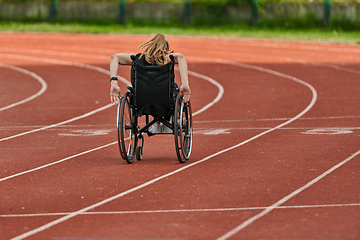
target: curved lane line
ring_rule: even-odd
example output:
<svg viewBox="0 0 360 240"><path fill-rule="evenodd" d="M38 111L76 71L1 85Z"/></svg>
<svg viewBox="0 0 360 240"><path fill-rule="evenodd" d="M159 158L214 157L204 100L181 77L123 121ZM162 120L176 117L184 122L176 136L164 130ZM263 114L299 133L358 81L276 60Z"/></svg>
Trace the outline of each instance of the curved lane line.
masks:
<svg viewBox="0 0 360 240"><path fill-rule="evenodd" d="M273 128L263 132L234 146L224 149L218 152L204 158L198 161L185 166L161 176L153 179L138 186L125 191L99 202L77 211L69 214L56 220L50 222L42 226L32 230L13 238L13 240L20 240L38 233L50 228L65 221L97 207L101 206L107 203L148 186L161 180L165 179L189 168L197 165L217 156L239 147L266 134L271 132L284 126L296 120L302 116L306 113L312 108L316 101L317 97L317 93L315 89L309 84L301 80L294 77L271 70L255 66L243 64L222 60L218 60L218 62L224 62L235 65L260 71L286 78L290 80L294 81L306 86L311 90L312 94L312 99L310 103L304 110L294 117L287 121Z"/></svg>
<svg viewBox="0 0 360 240"><path fill-rule="evenodd" d="M29 75L34 78L40 83L42 87L41 88L38 92L31 96L18 102L14 103L4 107L0 108L0 111L3 111L10 108L23 104L32 100L39 96L47 90L47 83L44 81L45 80L36 74L25 69L19 68L19 67L2 64L0 62L0 67L7 68Z"/></svg>
<svg viewBox="0 0 360 240"><path fill-rule="evenodd" d="M224 89L223 86L213 79L209 77L203 75L190 71L188 71L188 74L198 78L202 78L207 81L208 81L217 87L218 87L219 91L217 97L211 102L191 115L195 116L205 111L212 106L218 102L222 97L224 93Z"/></svg>
<svg viewBox="0 0 360 240"><path fill-rule="evenodd" d="M66 61L43 58L23 56L11 54L0 54L0 56L8 57L9 58L24 59L32 61L37 61L49 63L60 64L80 67L98 71L105 74L110 75L110 71L106 70L102 68L86 64L72 62ZM18 134L8 137L0 139L0 142L21 136L36 132L66 124L83 118L87 117L100 111L102 111L113 106L113 104L109 104L90 112L74 118L55 124L50 125L42 128L36 129ZM215 85L219 90L217 97L211 102L198 111L193 114L193 117L200 113L206 110L212 106L220 100L223 95L224 91L223 86L213 79L203 75L193 72L189 71L189 74L199 78L201 78ZM131 83L126 79L120 76L117 77L126 85L131 85Z"/></svg>
<svg viewBox="0 0 360 240"><path fill-rule="evenodd" d="M13 54L4 54L0 53L0 56L7 58L17 59L33 61L49 63L56 64L66 65L71 66L75 66L89 69L93 70L98 71L105 74L110 75L110 71L99 67L86 64L73 62L61 60L52 59L48 58L43 58L26 56ZM128 80L120 76L118 76L123 83L129 85L131 84Z"/></svg>
<svg viewBox="0 0 360 240"><path fill-rule="evenodd" d="M15 174L2 178L0 178L0 182L19 176L45 168L68 160L88 153L113 145L117 143L117 141L95 148L79 153L51 163L44 165L25 171ZM108 104L108 105L85 114L62 122L37 129L26 132L19 134L6 138L0 139L0 142L6 140L20 136L39 131L55 127L81 119L89 116L113 106L113 104ZM192 115L194 116L198 114L203 112L220 100L224 93L224 90L221 84L209 77L193 72L188 73L196 77L201 78L217 86L219 90L218 94L214 100L197 111Z"/></svg>
<svg viewBox="0 0 360 240"><path fill-rule="evenodd" d="M5 57L11 58L22 59L33 61L38 61L42 62L58 64L74 66L85 68L101 72L101 73L108 74L109 76L110 72L109 71L102 68L85 64L68 62L68 61L57 60L45 58L41 58L24 56L9 54L0 54L0 56ZM113 106L113 104L109 104L102 107L89 112L71 119L44 127L25 132L7 137L0 139L0 142L4 141L29 134L32 133L37 132L51 128L66 124L80 119L85 118L96 113L107 109ZM119 80L126 84L130 84L130 82L124 78L119 76Z"/></svg>

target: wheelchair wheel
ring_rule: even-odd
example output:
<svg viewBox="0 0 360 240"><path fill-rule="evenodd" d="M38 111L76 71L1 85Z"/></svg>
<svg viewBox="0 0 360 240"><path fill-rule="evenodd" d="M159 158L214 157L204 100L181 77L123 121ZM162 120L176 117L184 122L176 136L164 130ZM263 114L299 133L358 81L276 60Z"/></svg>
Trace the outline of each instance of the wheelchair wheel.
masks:
<svg viewBox="0 0 360 240"><path fill-rule="evenodd" d="M179 162L182 163L189 159L191 153L192 145L193 126L192 125L192 115L190 102L186 103L183 102L183 98L179 93L176 99L174 117L174 134L176 151Z"/></svg>
<svg viewBox="0 0 360 240"><path fill-rule="evenodd" d="M130 101L129 92L124 94L124 96L119 104L118 111L118 124L117 128L118 142L120 152L123 159L127 161L129 164L133 162L135 154L136 143L137 143L136 135L133 128L134 127L132 114L132 110L130 106Z"/></svg>

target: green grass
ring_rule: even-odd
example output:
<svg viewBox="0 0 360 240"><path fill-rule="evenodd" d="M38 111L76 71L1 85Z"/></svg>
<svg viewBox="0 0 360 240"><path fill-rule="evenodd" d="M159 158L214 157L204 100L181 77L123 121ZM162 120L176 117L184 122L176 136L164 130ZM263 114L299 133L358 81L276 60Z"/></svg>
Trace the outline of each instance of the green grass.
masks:
<svg viewBox="0 0 360 240"><path fill-rule="evenodd" d="M360 31L339 31L327 29L285 30L287 29L261 29L244 26L236 27L184 27L180 26L176 27L162 26L145 26L129 24L123 26L116 24L106 24L102 25L90 24L70 23L62 24L40 23L0 22L0 31L21 32L48 32L71 33L111 34L147 34L162 33L166 35L178 35L201 36L230 37L241 38L239 37L252 38L277 39L315 41L336 42L355 43L360 44Z"/></svg>

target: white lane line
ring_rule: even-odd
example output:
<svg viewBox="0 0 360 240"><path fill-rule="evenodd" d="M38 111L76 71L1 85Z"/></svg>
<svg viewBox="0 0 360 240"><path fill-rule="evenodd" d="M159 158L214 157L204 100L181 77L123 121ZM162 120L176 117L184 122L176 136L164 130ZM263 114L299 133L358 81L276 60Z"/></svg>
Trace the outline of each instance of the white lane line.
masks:
<svg viewBox="0 0 360 240"><path fill-rule="evenodd" d="M74 128L76 129L83 128L102 129L106 128L107 129L113 129L113 124L106 124L92 125L88 125L80 124L78 125L61 125L57 127L52 129L53 130L69 130L69 129L73 130ZM22 129L22 130L26 129L30 129L31 130L35 128L40 128L48 126L46 125L40 125L36 126L10 126L0 127L0 130L17 130Z"/></svg>
<svg viewBox="0 0 360 240"><path fill-rule="evenodd" d="M57 127L61 125L62 125L79 120L80 119L85 118L92 115L96 113L107 109L115 105L111 104L109 104L102 107L92 111L79 116L74 118L72 118L62 122L50 125L40 128L32 130L18 134L7 137L0 139L0 142L3 141L26 135L32 133L37 132L51 128Z"/></svg>
<svg viewBox="0 0 360 240"><path fill-rule="evenodd" d="M194 123L229 123L246 122L267 121L283 121L291 119L292 118L275 118L271 119L240 119L218 120L196 120L192 122ZM98 124L86 125L81 124L77 125L69 125L63 126L61 125L56 128L67 129L73 128L90 127L95 127L99 128L108 127L112 128L114 124ZM308 120L339 119L356 118L360 118L360 116L339 116L337 117L306 117L308 118L303 117L297 120ZM0 130L10 130L27 129L31 129L44 127L47 125L39 125L35 126L36 125L32 126L0 126ZM282 128L285 129L308 129L312 127L304 127L302 128ZM270 127L266 128L255 128L258 129L269 129ZM349 127L352 128L358 128L356 127ZM335 127L338 128L343 128L341 127ZM59 130L57 129L52 129L55 130ZM253 128L248 128L251 129Z"/></svg>
<svg viewBox="0 0 360 240"><path fill-rule="evenodd" d="M354 130L359 130L360 128L358 127L331 127L329 128L315 128L309 129L304 132L300 132L303 134L314 135L334 135L345 134L349 134L353 133Z"/></svg>
<svg viewBox="0 0 360 240"><path fill-rule="evenodd" d="M209 123L216 122L214 123L229 122L247 122L266 121L283 121L291 119L289 118L272 118L270 119L238 119L220 120L205 120L193 121L193 123ZM356 118L360 118L360 116L332 116L334 117L328 116L330 117L303 117L297 120L318 120L339 119Z"/></svg>
<svg viewBox="0 0 360 240"><path fill-rule="evenodd" d="M319 131L343 131L360 130L360 127L325 127L327 128L321 127L284 127L279 130L300 130ZM230 130L264 130L271 129L271 127L231 127L226 129ZM200 128L196 128L196 131L212 130L221 129L223 128L218 128L212 127L204 128L198 127Z"/></svg>
<svg viewBox="0 0 360 240"><path fill-rule="evenodd" d="M89 69L98 71L105 74L109 75L110 71L104 69L99 67L93 66L87 64L77 63L66 61L43 58L23 56L10 54L0 54L0 56L11 58L42 62L67 65L81 67ZM93 114L106 109L112 106L112 104L108 104L108 105L85 114L62 122L41 128L25 132L4 138L0 139L0 142L11 139L21 136L40 131L51 128L68 123L87 117ZM223 86L213 79L203 75L193 72L189 71L189 74L199 78L201 78L215 85L219 90L217 97L211 102L198 111L192 115L195 116L200 113L212 106L222 98L224 91ZM119 80L123 82L123 83L127 85L132 85L129 81L122 77L118 76Z"/></svg>
<svg viewBox="0 0 360 240"><path fill-rule="evenodd" d="M360 127L336 127L326 128L320 127L316 128L312 127L283 127L278 130L302 130L301 134L312 135L336 135L351 134L355 131L360 129ZM80 129L77 127L76 129L68 128L53 128L49 131L59 131L63 133L58 133L59 136L84 137L104 135L107 135L117 130L113 128L89 129ZM206 135L210 135L229 134L233 131L246 130L268 130L272 127L242 127L220 128L210 127L208 128L198 128L194 129L194 134ZM27 149L25 148L0 148L1 149ZM10 128L6 130L11 130ZM51 149L56 149L55 147Z"/></svg>
<svg viewBox="0 0 360 240"><path fill-rule="evenodd" d="M6 138L0 139L0 142L6 140L13 138L31 133L40 131L51 128L58 127L61 125L75 121L89 116L113 106L113 104L108 104L108 105L85 114L75 118L70 119L66 121L60 123L47 126L37 129L11 136ZM65 161L73 158L79 156L98 150L103 148L109 146L116 144L118 142L112 142L114 143L104 145L97 148L86 151L66 158L59 160L55 162L38 167L12 175L5 177L0 179L0 182L19 176L45 168ZM199 110L192 114L194 116L204 111L213 105L220 100L223 95L224 91L222 85L217 82L213 79L209 77L196 73L192 72L196 77L201 78L217 86L219 90L218 94L214 100Z"/></svg>
<svg viewBox="0 0 360 240"><path fill-rule="evenodd" d="M222 97L224 93L224 89L223 86L213 79L209 77L203 75L190 71L188 71L189 75L191 75L195 77L201 78L207 81L208 81L217 87L218 87L219 91L217 97L211 102L196 112L192 115L195 116L205 111L212 106L218 102Z"/></svg>
<svg viewBox="0 0 360 240"><path fill-rule="evenodd" d="M32 61L36 61L48 63L59 64L80 67L85 68L101 72L102 73L109 75L111 73L107 70L103 69L99 67L93 66L86 64L70 62L66 61L43 58L23 56L10 54L0 54L0 56L7 58L12 58ZM79 120L80 119L85 118L92 115L96 113L107 109L113 106L113 104L109 104L102 107L82 115L65 121L47 126L18 134L7 137L0 139L0 142L4 141L29 134L32 133L37 132L62 125ZM131 83L129 81L122 77L118 76L120 81L128 85Z"/></svg>
<svg viewBox="0 0 360 240"><path fill-rule="evenodd" d="M319 66L323 66L331 68L342 71L345 71L356 74L360 74L360 71L359 71L352 69L341 67L333 64L329 64L315 63L309 63L310 65Z"/></svg>
<svg viewBox="0 0 360 240"><path fill-rule="evenodd" d="M188 74L193 76L197 78L200 78L204 80L209 82L214 85L218 88L218 93L214 100L209 103L197 111L192 114L192 116L195 116L205 111L209 108L211 107L219 101L223 97L224 93L224 89L222 85L220 83L213 79L209 77L192 71L188 70ZM178 67L175 67L176 70L178 70Z"/></svg>
<svg viewBox="0 0 360 240"><path fill-rule="evenodd" d="M100 67L94 66L87 64L72 62L68 61L45 58L33 57L20 55L10 54L4 54L0 53L0 56L4 58L8 58L24 60L40 62L65 65L72 66L74 66L89 69L97 71L103 73L107 75L110 75L110 71L104 69ZM126 79L120 76L118 76L119 80L125 84L127 85L131 85L131 83Z"/></svg>
<svg viewBox="0 0 360 240"><path fill-rule="evenodd" d="M92 152L102 149L115 144L117 143L117 141L95 148L82 152L81 153L70 156L57 161L44 165L25 171L9 176L5 177L0 179L0 182L13 178L19 176L32 172L52 166L59 163L67 161L67 160L75 158L86 154Z"/></svg>
<svg viewBox="0 0 360 240"><path fill-rule="evenodd" d="M287 75L271 70L259 67L244 64L240 64L237 66L242 66L248 68L272 74L292 80L306 86L311 90L312 94L312 99L309 105L301 112L297 115L291 119L273 128L263 132L251 138L231 147L222 150L204 158L198 161L185 166L166 174L156 178L123 192L118 194L99 202L77 211L69 214L56 220L49 222L46 224L30 231L24 233L12 239L20 240L38 233L50 228L65 221L81 214L95 208L117 199L131 193L146 187L168 177L172 176L187 169L197 165L215 157L239 147L264 135L282 127L294 121L302 116L310 110L315 103L317 98L317 93L315 89L309 84L301 80L291 76ZM236 62L231 64L237 64Z"/></svg>
<svg viewBox="0 0 360 240"><path fill-rule="evenodd" d="M184 213L191 212L189 213L196 212L219 212L238 211L261 210L268 208L266 207L243 207L239 208L228 208L206 209L178 209L160 210L156 210L122 211L118 211L96 212L84 212L79 215L110 215L131 214L142 214L165 213ZM286 206L279 206L275 209L300 209L323 208L327 208L350 207L360 207L360 203L350 203L346 204L337 204L315 205L308 205ZM70 212L61 212L57 213L46 213L24 214L10 214L0 215L0 217L5 218L28 217L37 217L58 216L62 216L67 215L72 213Z"/></svg>
<svg viewBox="0 0 360 240"><path fill-rule="evenodd" d="M260 218L264 216L273 210L279 207L279 206L295 196L308 188L322 179L354 158L360 154L360 150L355 153L349 157L338 164L334 166L308 183L302 187L294 191L288 195L281 199L258 214L249 219L241 224L218 239L219 240L224 240L234 235L246 227Z"/></svg>
<svg viewBox="0 0 360 240"><path fill-rule="evenodd" d="M44 93L47 89L47 83L44 81L45 80L36 74L25 69L14 66L7 65L3 64L0 63L0 67L7 68L29 75L34 78L41 84L41 88L38 92L31 96L27 98L12 104L8 105L4 107L0 108L0 111L3 111L10 108L23 104L32 100Z"/></svg>

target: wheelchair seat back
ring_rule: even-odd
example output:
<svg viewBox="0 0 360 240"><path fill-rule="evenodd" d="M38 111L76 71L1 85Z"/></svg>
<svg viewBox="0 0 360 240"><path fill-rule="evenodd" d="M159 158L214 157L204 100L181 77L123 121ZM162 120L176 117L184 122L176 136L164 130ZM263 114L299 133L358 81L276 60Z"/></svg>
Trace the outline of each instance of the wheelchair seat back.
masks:
<svg viewBox="0 0 360 240"><path fill-rule="evenodd" d="M170 115L172 112L172 108L173 102L172 95L175 88L174 77L175 79L174 70L174 63L172 55L171 58L171 62L167 64L159 66L153 65L143 65L137 62L133 58L131 74L131 80L133 87L134 98L133 102L135 109L135 115L139 117L143 115L151 115L155 117L162 117Z"/></svg>

